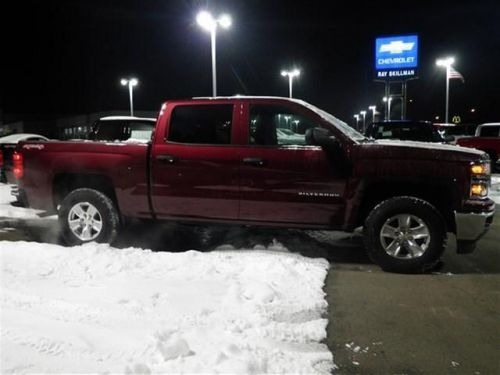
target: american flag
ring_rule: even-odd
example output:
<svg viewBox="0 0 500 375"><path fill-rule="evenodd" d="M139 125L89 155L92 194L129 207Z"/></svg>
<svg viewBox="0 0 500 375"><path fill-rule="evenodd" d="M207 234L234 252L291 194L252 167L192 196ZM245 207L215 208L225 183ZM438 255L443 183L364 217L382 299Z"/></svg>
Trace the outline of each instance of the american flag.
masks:
<svg viewBox="0 0 500 375"><path fill-rule="evenodd" d="M463 84L464 80L465 81L463 76L456 70L451 66L449 68L449 74L448 78L451 79L461 79Z"/></svg>

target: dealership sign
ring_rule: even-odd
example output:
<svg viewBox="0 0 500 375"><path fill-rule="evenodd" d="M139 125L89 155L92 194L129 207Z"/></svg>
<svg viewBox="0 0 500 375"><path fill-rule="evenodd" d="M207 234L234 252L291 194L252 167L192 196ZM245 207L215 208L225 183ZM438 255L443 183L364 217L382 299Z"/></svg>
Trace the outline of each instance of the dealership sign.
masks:
<svg viewBox="0 0 500 375"><path fill-rule="evenodd" d="M375 67L377 80L403 80L416 77L418 65L418 35L407 35L405 36L397 36L377 38L375 42Z"/></svg>

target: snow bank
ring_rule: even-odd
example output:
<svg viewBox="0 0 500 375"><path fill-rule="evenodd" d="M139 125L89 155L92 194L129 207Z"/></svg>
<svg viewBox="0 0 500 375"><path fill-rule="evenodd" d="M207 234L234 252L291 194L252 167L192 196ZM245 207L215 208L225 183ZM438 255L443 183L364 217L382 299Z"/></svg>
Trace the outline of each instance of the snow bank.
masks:
<svg viewBox="0 0 500 375"><path fill-rule="evenodd" d="M498 204L500 204L500 175L493 175L492 178L490 191L489 195L491 199L492 199Z"/></svg>
<svg viewBox="0 0 500 375"><path fill-rule="evenodd" d="M285 252L236 250L230 251L167 253L131 248L119 250L106 245L89 244L70 248L46 244L1 241L0 245L1 279L1 373L181 373L328 373L333 366L332 356L323 341L326 337L326 303L322 288L329 265L325 259L312 259Z"/></svg>

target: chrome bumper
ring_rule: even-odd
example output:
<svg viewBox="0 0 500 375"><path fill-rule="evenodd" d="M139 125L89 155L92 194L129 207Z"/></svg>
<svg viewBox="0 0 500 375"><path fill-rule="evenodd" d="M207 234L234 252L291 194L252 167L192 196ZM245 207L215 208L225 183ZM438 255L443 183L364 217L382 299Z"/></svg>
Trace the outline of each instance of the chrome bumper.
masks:
<svg viewBox="0 0 500 375"><path fill-rule="evenodd" d="M494 208L492 211L481 213L463 213L455 212L456 233L456 237L457 241L476 241L480 239L487 231L489 227L492 222L495 212Z"/></svg>

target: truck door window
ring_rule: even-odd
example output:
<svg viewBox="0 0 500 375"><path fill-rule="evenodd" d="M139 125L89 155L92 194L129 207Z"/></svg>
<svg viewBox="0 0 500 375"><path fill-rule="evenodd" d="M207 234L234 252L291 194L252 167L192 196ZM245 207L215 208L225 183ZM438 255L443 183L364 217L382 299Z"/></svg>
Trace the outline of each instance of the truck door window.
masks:
<svg viewBox="0 0 500 375"><path fill-rule="evenodd" d="M305 134L307 129L319 126L308 118L300 114L295 113L288 108L279 106L261 105L251 105L250 110L249 139L249 144L254 145L306 145Z"/></svg>
<svg viewBox="0 0 500 375"><path fill-rule="evenodd" d="M485 126L480 129L480 136L485 137L495 137L499 136L499 127L495 126Z"/></svg>
<svg viewBox="0 0 500 375"><path fill-rule="evenodd" d="M174 142L196 144L230 144L231 140L231 134L233 107L232 105L192 105L190 106L178 106L174 108L171 117L168 137L168 141Z"/></svg>

